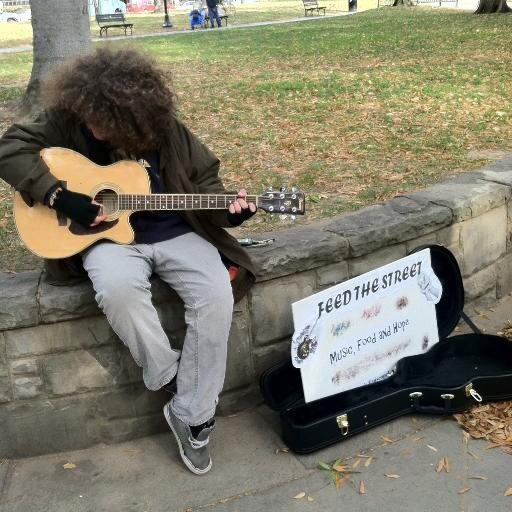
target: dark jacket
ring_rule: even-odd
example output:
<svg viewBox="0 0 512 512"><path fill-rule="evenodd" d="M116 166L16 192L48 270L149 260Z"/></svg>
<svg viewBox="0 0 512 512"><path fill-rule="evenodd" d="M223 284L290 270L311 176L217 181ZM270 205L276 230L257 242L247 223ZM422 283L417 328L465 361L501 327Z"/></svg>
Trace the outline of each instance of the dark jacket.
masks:
<svg viewBox="0 0 512 512"><path fill-rule="evenodd" d="M26 124L14 124L0 140L0 177L22 194L26 201L43 202L47 191L58 182L39 155L41 149L47 147L62 147L72 149L88 157L87 144L78 119L70 114L58 111L45 111L34 122ZM220 163L213 153L202 143L181 123L177 121L159 151L161 175L169 193L207 193L224 194L225 189L218 175ZM196 233L212 243L228 259L240 266L240 270L232 283L235 300L241 299L254 281L254 269L247 254L234 238L222 228L230 226L227 220L226 211L220 210L179 212ZM79 255L61 260L45 260L46 278L51 284L62 284L86 277ZM112 152L112 163L127 156L119 152Z"/></svg>

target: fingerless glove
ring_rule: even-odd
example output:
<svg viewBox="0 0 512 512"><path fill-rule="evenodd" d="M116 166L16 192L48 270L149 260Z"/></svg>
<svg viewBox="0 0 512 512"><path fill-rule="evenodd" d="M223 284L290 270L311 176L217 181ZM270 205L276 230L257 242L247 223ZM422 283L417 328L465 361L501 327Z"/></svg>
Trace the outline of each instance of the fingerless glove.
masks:
<svg viewBox="0 0 512 512"><path fill-rule="evenodd" d="M89 227L99 213L100 206L91 203L92 198L84 194L73 192L63 188L58 194L55 199L52 207L56 210L62 213L72 220L80 224L84 227Z"/></svg>
<svg viewBox="0 0 512 512"><path fill-rule="evenodd" d="M251 212L249 208L241 209L243 210L239 213L232 213L228 211L227 214L227 219L230 224L234 227L241 225L243 222L253 216L256 212Z"/></svg>

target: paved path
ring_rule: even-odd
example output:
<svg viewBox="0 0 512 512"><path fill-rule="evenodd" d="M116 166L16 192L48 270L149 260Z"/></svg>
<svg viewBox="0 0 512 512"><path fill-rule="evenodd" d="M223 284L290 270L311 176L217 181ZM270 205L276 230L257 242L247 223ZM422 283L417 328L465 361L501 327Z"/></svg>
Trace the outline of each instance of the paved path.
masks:
<svg viewBox="0 0 512 512"><path fill-rule="evenodd" d="M356 13L350 12L342 12L344 13L329 14L319 17L310 16L306 17L300 17L289 19L272 21L249 23L237 25L224 26L220 28L216 28L215 31L222 30L235 30L244 28L273 25L278 25L299 22L316 21L329 18L345 16ZM179 34L197 35L209 31L203 30L192 31L188 29L183 29L179 30L171 29L172 30L156 32L148 34L135 34L127 36L110 36L107 38L92 38L92 42L124 40L153 37L172 36ZM22 45L14 47L0 48L0 54L18 53L32 51L32 45Z"/></svg>
<svg viewBox="0 0 512 512"><path fill-rule="evenodd" d="M18 460L2 461L0 465L0 512L163 512L196 510L218 512L301 511L422 512L503 512L512 510L512 497L505 497L504 492L512 486L511 457L498 449L489 450L485 441L471 440L465 445L462 431L453 419L427 416L406 416L308 456L299 456L278 450L284 447L279 435L278 416L263 405L236 415L221 418L211 446L214 464L210 473L201 477L190 474L179 460L175 443L168 433L110 446L100 445L89 449ZM476 323L490 333L499 330L512 316L512 297L507 298L491 308L467 311ZM327 474L316 467L319 461L329 462L341 457L351 465L360 459L356 474L337 491ZM449 457L451 472L436 472L436 466L442 457ZM364 481L365 495L359 493L360 481ZM37 436L37 418L34 418L34 435ZM74 465L70 470L63 467L68 463ZM293 498L305 492L302 499Z"/></svg>

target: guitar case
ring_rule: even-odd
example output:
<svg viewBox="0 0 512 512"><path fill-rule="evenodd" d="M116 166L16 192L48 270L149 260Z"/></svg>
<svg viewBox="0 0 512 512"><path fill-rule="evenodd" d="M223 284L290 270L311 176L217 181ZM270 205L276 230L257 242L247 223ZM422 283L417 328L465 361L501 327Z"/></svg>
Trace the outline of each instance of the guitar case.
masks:
<svg viewBox="0 0 512 512"><path fill-rule="evenodd" d="M300 371L292 365L291 358L271 367L261 375L260 386L265 402L273 409L279 412L282 429L282 437L286 445L297 454L309 453L350 437L398 417L410 413L422 413L438 415L447 415L462 411L479 402L503 400L512 398L512 342L498 336L482 334L463 313L464 298L463 281L456 259L449 250L442 246L430 245L432 269L443 285L443 296L436 306L439 340L428 352L403 358L398 361L394 374L383 380L305 404ZM466 319L475 332L470 334L450 336L462 316Z"/></svg>

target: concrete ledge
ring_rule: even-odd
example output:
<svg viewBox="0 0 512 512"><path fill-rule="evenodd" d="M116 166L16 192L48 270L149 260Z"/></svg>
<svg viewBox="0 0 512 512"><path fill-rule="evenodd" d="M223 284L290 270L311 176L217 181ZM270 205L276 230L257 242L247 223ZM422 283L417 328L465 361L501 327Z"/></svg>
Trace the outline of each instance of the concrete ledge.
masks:
<svg viewBox="0 0 512 512"><path fill-rule="evenodd" d="M261 372L287 354L293 328L290 304L298 299L399 258L418 246L438 243L446 246L455 254L464 276L467 300L494 300L512 292L512 157L485 167L478 171L381 204L311 224L262 235L276 238L270 246L249 248L257 269L257 282L246 298L236 305L229 342L226 380L219 406L220 413L228 414L259 402L258 379ZM165 427L160 414L166 394L147 391L142 384L141 372L98 310L91 285L86 282L69 287L54 287L45 283L39 271L14 274L0 274L0 452L0 457L17 457L85 447L100 442L115 442L159 431ZM176 294L157 279L152 280L153 297L164 327L173 345L181 346L185 328L182 305Z"/></svg>

